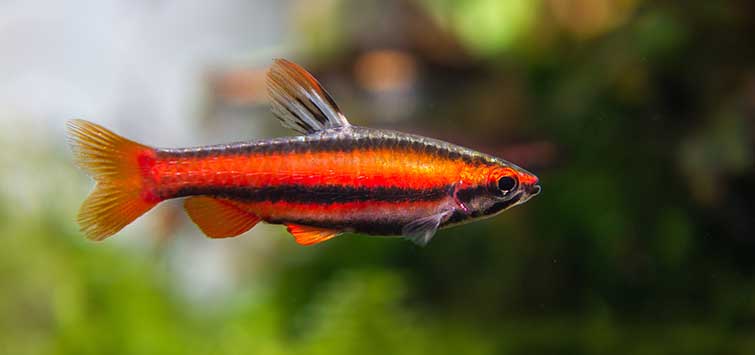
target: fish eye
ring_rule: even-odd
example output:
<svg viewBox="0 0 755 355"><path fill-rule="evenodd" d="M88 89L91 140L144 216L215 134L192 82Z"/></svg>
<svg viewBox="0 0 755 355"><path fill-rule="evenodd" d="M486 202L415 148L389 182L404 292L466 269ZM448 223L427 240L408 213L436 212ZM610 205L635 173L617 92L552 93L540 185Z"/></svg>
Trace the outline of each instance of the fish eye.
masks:
<svg viewBox="0 0 755 355"><path fill-rule="evenodd" d="M501 192L506 193L516 188L518 183L516 179L512 177L508 176L504 176L500 178L499 179L497 183L498 188Z"/></svg>

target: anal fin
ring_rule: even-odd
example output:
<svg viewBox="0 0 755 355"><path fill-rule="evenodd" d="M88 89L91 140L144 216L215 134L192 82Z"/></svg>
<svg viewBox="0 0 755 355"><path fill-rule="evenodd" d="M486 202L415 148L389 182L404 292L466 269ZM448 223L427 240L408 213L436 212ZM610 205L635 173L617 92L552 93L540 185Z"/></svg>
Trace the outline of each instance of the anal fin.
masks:
<svg viewBox="0 0 755 355"><path fill-rule="evenodd" d="M231 200L215 198L207 196L194 196L186 199L184 205L186 212L195 224L202 230L204 234L211 238L225 238L237 236L249 230L260 221L260 218L245 207L243 203L237 202Z"/></svg>
<svg viewBox="0 0 755 355"><path fill-rule="evenodd" d="M297 243L304 246L311 245L323 242L340 235L340 231L315 227L292 224L287 224L287 229L294 237Z"/></svg>

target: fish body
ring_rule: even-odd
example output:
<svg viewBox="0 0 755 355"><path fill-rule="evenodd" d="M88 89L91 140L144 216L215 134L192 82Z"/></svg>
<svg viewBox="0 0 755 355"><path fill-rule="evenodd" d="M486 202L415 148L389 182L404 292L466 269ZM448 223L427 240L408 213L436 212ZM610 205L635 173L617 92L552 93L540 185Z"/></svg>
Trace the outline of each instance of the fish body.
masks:
<svg viewBox="0 0 755 355"><path fill-rule="evenodd" d="M299 243L306 245L322 242L345 232L384 236L403 236L421 245L428 243L437 229L494 215L512 206L523 203L540 191L537 177L523 169L504 160L442 141L399 132L350 125L333 100L312 76L299 66L284 60L277 60L268 75L268 84L274 112L284 125L305 135L201 147L173 149L153 148L129 141L90 122L75 120L69 123L70 138L78 164L90 170L98 185L79 213L79 223L90 238L100 240L113 234L161 201L186 197L185 207L192 220L210 237L231 237L243 233L260 221L286 225Z"/></svg>

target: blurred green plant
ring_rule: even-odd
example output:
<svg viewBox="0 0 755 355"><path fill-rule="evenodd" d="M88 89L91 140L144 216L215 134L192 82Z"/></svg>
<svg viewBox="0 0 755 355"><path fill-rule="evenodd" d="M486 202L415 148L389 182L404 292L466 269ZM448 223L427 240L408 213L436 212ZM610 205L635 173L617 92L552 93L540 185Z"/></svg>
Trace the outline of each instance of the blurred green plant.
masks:
<svg viewBox="0 0 755 355"><path fill-rule="evenodd" d="M452 32L457 34L460 40L472 54L482 57L489 57L500 54L516 44L517 40L522 40L525 34L531 30L540 5L540 1L514 0L471 0L467 1L449 0L435 1L427 0L421 2L440 24Z"/></svg>

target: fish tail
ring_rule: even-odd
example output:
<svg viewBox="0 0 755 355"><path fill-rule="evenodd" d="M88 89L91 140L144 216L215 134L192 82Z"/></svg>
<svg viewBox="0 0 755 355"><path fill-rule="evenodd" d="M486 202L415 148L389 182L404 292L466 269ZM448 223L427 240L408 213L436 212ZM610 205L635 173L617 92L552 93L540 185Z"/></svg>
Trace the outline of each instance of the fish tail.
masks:
<svg viewBox="0 0 755 355"><path fill-rule="evenodd" d="M159 203L161 199L154 191L154 180L149 177L150 171L155 162L155 150L150 147L128 140L96 124L83 120L75 119L67 122L67 139L72 150L76 164L87 172L96 182L95 188L83 203L78 214L77 221L82 231L89 239L100 241L114 234Z"/></svg>

